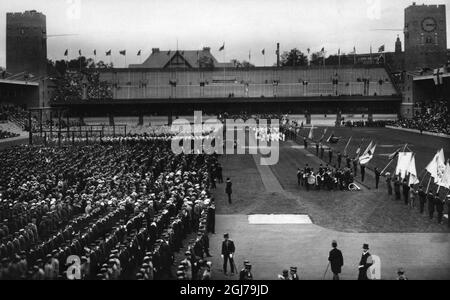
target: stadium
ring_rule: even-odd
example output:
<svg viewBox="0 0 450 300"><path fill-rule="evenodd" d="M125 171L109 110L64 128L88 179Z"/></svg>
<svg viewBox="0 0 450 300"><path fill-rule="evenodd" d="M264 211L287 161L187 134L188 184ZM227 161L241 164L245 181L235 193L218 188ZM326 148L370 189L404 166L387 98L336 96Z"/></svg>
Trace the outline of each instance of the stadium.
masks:
<svg viewBox="0 0 450 300"><path fill-rule="evenodd" d="M107 49L90 54L73 44L57 57L48 58L47 39L59 37L47 34L46 14L33 10L6 13L6 52L6 68L2 69L0 81L0 280L315 280L398 279L435 280L450 279L450 196L450 115L450 51L447 47L446 5L413 5L404 7L404 47L398 36L392 53L383 45L367 53L350 52L327 55L325 47L318 51L292 49L281 50L282 44L274 42L273 65L266 66L266 48L260 50L265 65L254 66L250 61L220 61L213 55L224 56L228 46L224 41L215 49L207 47L191 50L155 48L139 63L126 64L127 55L141 56L141 49ZM110 58L115 53L126 63L117 68ZM276 152L277 162L261 163ZM215 151L206 152L206 143Z"/></svg>

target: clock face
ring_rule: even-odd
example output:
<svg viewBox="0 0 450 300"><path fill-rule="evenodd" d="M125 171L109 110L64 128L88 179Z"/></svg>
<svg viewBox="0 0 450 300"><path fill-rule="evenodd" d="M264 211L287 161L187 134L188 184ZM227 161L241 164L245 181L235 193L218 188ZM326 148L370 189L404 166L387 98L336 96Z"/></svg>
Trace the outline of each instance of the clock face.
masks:
<svg viewBox="0 0 450 300"><path fill-rule="evenodd" d="M437 23L435 19L430 17L429 18L425 18L422 22L422 29L427 32L431 32L436 30L437 26Z"/></svg>

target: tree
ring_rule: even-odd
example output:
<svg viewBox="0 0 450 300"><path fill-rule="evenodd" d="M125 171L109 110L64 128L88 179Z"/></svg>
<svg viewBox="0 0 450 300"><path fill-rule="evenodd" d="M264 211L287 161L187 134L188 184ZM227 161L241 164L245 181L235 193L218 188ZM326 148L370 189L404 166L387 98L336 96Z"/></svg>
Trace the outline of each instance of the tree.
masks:
<svg viewBox="0 0 450 300"><path fill-rule="evenodd" d="M241 63L240 61L236 59L232 59L231 62L234 66L236 68L255 68L255 65L254 65L249 62L244 60Z"/></svg>
<svg viewBox="0 0 450 300"><path fill-rule="evenodd" d="M320 52L316 52L312 53L310 62L312 66L313 65L323 65L323 61L324 53Z"/></svg>
<svg viewBox="0 0 450 300"><path fill-rule="evenodd" d="M288 52L286 50L281 56L280 62L281 66L306 66L308 62L307 61L307 56L301 52L301 51L296 48L293 49Z"/></svg>

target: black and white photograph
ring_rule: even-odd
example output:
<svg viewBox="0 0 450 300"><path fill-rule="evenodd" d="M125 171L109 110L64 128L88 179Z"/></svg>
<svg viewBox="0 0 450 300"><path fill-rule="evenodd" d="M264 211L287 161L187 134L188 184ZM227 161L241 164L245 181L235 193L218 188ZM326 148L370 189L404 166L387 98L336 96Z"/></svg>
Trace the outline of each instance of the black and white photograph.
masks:
<svg viewBox="0 0 450 300"><path fill-rule="evenodd" d="M214 298L220 296L276 296L280 290L279 281L345 281L450 280L450 50L447 43L450 32L450 4L445 0L344 0L227 0L21 0L0 2L0 286L8 281L111 281L166 281L174 295ZM303 286L291 282L294 291Z"/></svg>

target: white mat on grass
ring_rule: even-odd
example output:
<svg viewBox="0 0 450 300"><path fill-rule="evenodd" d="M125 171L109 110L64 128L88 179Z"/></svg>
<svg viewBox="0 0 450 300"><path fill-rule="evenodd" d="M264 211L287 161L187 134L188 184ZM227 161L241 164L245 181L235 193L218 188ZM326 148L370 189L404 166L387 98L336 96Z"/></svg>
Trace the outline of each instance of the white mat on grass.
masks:
<svg viewBox="0 0 450 300"><path fill-rule="evenodd" d="M276 215L272 214L257 214L255 215L248 215L248 220L249 224L312 224L312 222L308 215L301 215L279 214Z"/></svg>

